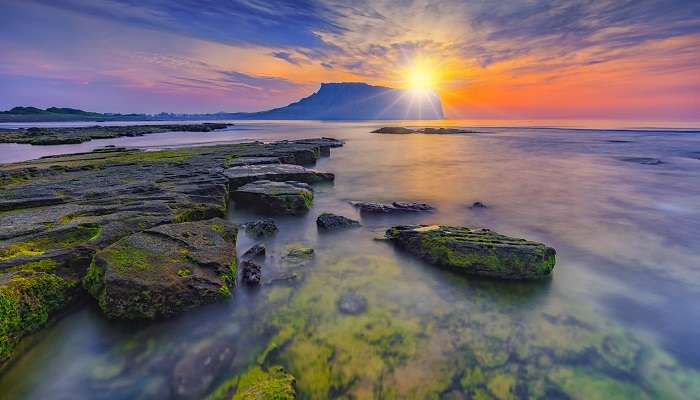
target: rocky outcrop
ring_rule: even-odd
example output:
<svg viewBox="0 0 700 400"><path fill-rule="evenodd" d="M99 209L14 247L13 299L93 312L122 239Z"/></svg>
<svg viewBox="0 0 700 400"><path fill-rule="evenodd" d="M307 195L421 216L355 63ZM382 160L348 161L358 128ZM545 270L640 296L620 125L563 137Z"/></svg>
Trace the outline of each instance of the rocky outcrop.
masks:
<svg viewBox="0 0 700 400"><path fill-rule="evenodd" d="M371 133L388 134L438 134L445 135L467 133L478 133L477 131L453 128L425 128L413 129L402 127L382 127L371 132Z"/></svg>
<svg viewBox="0 0 700 400"><path fill-rule="evenodd" d="M275 182L267 180L261 180L252 182L238 188L232 192L232 198L236 203L236 207L245 207L254 209L259 212L277 215L299 215L308 211L312 204L313 200L313 192L311 186L305 183L292 181L282 182Z"/></svg>
<svg viewBox="0 0 700 400"><path fill-rule="evenodd" d="M351 202L352 205L357 208L363 213L382 214L402 213L421 212L426 212L433 211L436 209L429 204L416 202L394 202L390 204L371 202Z"/></svg>
<svg viewBox="0 0 700 400"><path fill-rule="evenodd" d="M318 216L316 221L318 229L324 231L332 231L361 226L358 221L343 216L337 215L330 213L323 213Z"/></svg>
<svg viewBox="0 0 700 400"><path fill-rule="evenodd" d="M225 221L217 218L212 220L162 225L124 238L97 253L84 279L85 288L96 298L101 309L108 317L116 319L151 319L171 316L199 305L219 300L228 296L236 281L236 228Z"/></svg>
<svg viewBox="0 0 700 400"><path fill-rule="evenodd" d="M432 225L396 226L386 231L386 238L402 249L433 265L452 269L463 273L504 279L535 279L550 276L555 264L555 250L543 244L522 239L508 237L484 228L473 228Z"/></svg>
<svg viewBox="0 0 700 400"><path fill-rule="evenodd" d="M229 168L224 171L224 175L229 179L229 183L233 189L252 182L263 180L280 182L289 181L312 183L327 181L333 181L334 175L330 173L326 173L291 164L264 164L260 165L248 165Z"/></svg>

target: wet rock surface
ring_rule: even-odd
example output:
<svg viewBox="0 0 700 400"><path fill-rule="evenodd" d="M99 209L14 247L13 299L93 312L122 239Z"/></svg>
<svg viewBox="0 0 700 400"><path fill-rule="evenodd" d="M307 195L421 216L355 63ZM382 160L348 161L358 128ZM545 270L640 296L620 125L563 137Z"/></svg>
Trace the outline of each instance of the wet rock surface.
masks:
<svg viewBox="0 0 700 400"><path fill-rule="evenodd" d="M485 204L479 201L476 201L469 206L470 209L476 210L481 209L485 209L489 207Z"/></svg>
<svg viewBox="0 0 700 400"><path fill-rule="evenodd" d="M380 214L405 213L418 212L428 212L433 211L436 209L429 204L416 202L393 202L389 204L374 202L351 202L352 205L357 208L363 213Z"/></svg>
<svg viewBox="0 0 700 400"><path fill-rule="evenodd" d="M232 187L236 188L252 182L264 180L281 182L288 181L292 181L308 183L313 183L327 181L332 181L334 178L334 174L321 172L298 165L290 164L261 164L257 165L246 165L228 168L224 171L224 175L228 178Z"/></svg>
<svg viewBox="0 0 700 400"><path fill-rule="evenodd" d="M348 291L339 297L336 303L338 310L342 313L346 314L355 315L360 314L366 311L367 307L367 300L362 296L358 294L354 291Z"/></svg>
<svg viewBox="0 0 700 400"><path fill-rule="evenodd" d="M243 224L243 226L247 234L254 238L259 239L271 236L275 234L278 230L274 220L267 218L256 221L250 222Z"/></svg>
<svg viewBox="0 0 700 400"><path fill-rule="evenodd" d="M250 260L246 260L241 263L242 276L241 280L244 284L251 287L255 287L259 286L261 282L262 272L262 266Z"/></svg>
<svg viewBox="0 0 700 400"><path fill-rule="evenodd" d="M262 180L249 183L238 188L232 192L232 198L236 203L236 207L242 207L251 208L263 213L278 215L298 215L307 212L311 206L313 201L313 192L311 186L305 183L292 181L279 182L266 180Z"/></svg>
<svg viewBox="0 0 700 400"><path fill-rule="evenodd" d="M386 231L386 238L394 243L400 248L434 265L469 274L505 279L537 279L549 276L554 268L556 250L539 243L505 236L484 228L473 228L432 225L395 226Z"/></svg>
<svg viewBox="0 0 700 400"><path fill-rule="evenodd" d="M246 251L242 256L243 259L247 259L250 260L258 258L264 258L266 254L266 247L260 244L256 244Z"/></svg>
<svg viewBox="0 0 700 400"><path fill-rule="evenodd" d="M224 220L216 218L211 220L163 225L125 237L97 253L84 279L85 288L97 299L103 314L115 319L149 319L169 317L196 306L228 297L236 279L236 255L235 250L236 228Z"/></svg>
<svg viewBox="0 0 700 400"><path fill-rule="evenodd" d="M47 157L27 162L0 165L0 293L9 303L0 310L3 332L0 344L0 364L8 360L20 339L44 326L85 293L81 283L95 253L131 235L142 233L141 239L134 237L125 242L151 249L148 245L161 242L168 243L167 248L178 246L200 256L194 243L183 243L168 233L153 231L157 226L224 217L229 205L231 187L237 187L223 173L234 159L246 164L277 160L288 164L311 163L339 142L329 139L310 139L306 141L263 143L259 142L162 150L149 152L113 147L82 153ZM215 272L224 262L208 267L197 266L183 254L176 254L177 262L195 267L191 276L185 267L172 271L157 292L171 294L184 290L186 303L168 296L161 299L152 296L149 304L142 293L138 304L149 305L139 310L131 310L129 301L119 304L119 292L113 298L94 287L94 291L107 307L115 302L116 306L104 308L116 317L143 316L170 314L211 299L227 297L213 292L224 287ZM292 165L295 173L301 172L311 181L332 179L332 175ZM266 222L246 227L263 235L275 231L274 223ZM124 291L150 286L145 276L144 281L128 278ZM169 287L165 283L179 281L191 283ZM166 299L172 299L173 303L166 306Z"/></svg>
<svg viewBox="0 0 700 400"><path fill-rule="evenodd" d="M15 129L0 129L0 143L22 143L38 145L75 144L89 141L93 139L102 139L126 136L141 136L147 134L169 132L209 132L234 125L225 123L203 123L201 124L185 124L110 126L70 127L66 128L58 127L38 127Z"/></svg>
<svg viewBox="0 0 700 400"><path fill-rule="evenodd" d="M360 223L357 221L343 216L337 215L330 213L323 213L317 217L316 223L319 229L325 231L332 231L346 229L360 226Z"/></svg>

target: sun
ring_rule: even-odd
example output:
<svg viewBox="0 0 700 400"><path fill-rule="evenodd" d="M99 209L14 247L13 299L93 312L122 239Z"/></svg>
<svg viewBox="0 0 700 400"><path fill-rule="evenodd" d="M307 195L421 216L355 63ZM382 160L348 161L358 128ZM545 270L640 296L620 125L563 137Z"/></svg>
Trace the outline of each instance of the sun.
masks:
<svg viewBox="0 0 700 400"><path fill-rule="evenodd" d="M404 85L407 89L418 92L426 92L435 90L438 83L438 78L436 70L426 63L416 63L404 70Z"/></svg>

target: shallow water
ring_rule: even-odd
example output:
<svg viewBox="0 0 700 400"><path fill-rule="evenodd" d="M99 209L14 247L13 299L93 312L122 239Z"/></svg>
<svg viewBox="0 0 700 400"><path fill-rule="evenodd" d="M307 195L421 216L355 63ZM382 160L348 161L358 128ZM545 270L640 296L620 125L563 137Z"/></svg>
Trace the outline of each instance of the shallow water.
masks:
<svg viewBox="0 0 700 400"><path fill-rule="evenodd" d="M425 135L378 135L367 133L382 123L246 122L222 132L157 134L136 138L118 138L64 146L15 146L11 156L0 146L0 161L25 159L57 152L84 151L109 144L154 148L196 143L330 136L347 140L347 144L319 162L316 168L336 173L335 184L315 186L315 204L308 216L277 219L281 231L269 241L263 276L295 273L298 279L253 290L240 287L231 301L198 309L173 320L147 324L107 322L92 305L83 306L40 334L31 350L0 377L0 398L36 398L163 399L187 392L192 398L203 398L221 384L255 364L284 366L297 377L297 388L302 398L540 398L700 398L700 351L695 344L700 333L700 270L700 134L692 131L622 131L480 127L481 133L445 136ZM486 226L508 235L542 241L557 249L557 264L551 281L523 283L503 282L463 277L425 265L374 239L389 226L406 223L433 223ZM360 219L349 200L425 201L439 209L431 214ZM362 228L331 234L317 234L314 217L326 210L362 220ZM285 246L298 242L316 249L316 258L308 264L291 265L283 259ZM341 314L335 301L350 290L367 299L367 311L357 315ZM233 350L235 357L203 367L202 355L221 354L224 348ZM233 221L249 221L257 216L234 208L229 215ZM662 164L647 165L622 159L639 157L660 159ZM243 252L254 242L241 234L238 249ZM471 210L468 206L478 200L488 205L486 209Z"/></svg>

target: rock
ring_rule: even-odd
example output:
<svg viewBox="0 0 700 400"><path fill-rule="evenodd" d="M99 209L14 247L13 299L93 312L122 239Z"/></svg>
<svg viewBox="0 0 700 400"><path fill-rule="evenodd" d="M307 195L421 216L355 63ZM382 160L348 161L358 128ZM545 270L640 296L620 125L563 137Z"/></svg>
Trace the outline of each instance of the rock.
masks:
<svg viewBox="0 0 700 400"><path fill-rule="evenodd" d="M236 279L236 256L235 252L236 228L223 220L217 218L205 221L163 225L152 229L127 236L97 253L84 279L85 288L96 298L101 309L110 319L150 319L172 316L188 309L228 297Z"/></svg>
<svg viewBox="0 0 700 400"><path fill-rule="evenodd" d="M432 225L395 226L386 231L386 238L394 243L400 248L434 265L449 268L469 274L505 279L535 279L549 276L555 265L555 250L540 243L508 237L484 228L473 228Z"/></svg>
<svg viewBox="0 0 700 400"><path fill-rule="evenodd" d="M306 183L290 181L284 182L275 182L267 180L260 180L242 186L232 192L231 197L235 201L237 206L252 208L260 212L278 215L298 215L307 212L311 206L313 201L313 192L311 187Z"/></svg>
<svg viewBox="0 0 700 400"><path fill-rule="evenodd" d="M477 201L470 206L468 207L471 209L481 209L488 208L484 203Z"/></svg>
<svg viewBox="0 0 700 400"><path fill-rule="evenodd" d="M264 258L266 254L266 247L260 244L257 244L253 246L243 254L242 258L245 259L249 260L259 258Z"/></svg>
<svg viewBox="0 0 700 400"><path fill-rule="evenodd" d="M355 315L360 314L366 311L367 307L367 303L366 299L362 296L353 291L348 291L338 298L336 302L337 307L340 312L346 314Z"/></svg>
<svg viewBox="0 0 700 400"><path fill-rule="evenodd" d="M253 366L240 375L232 377L226 381L209 396L209 400L227 400L231 399L240 400L292 400L296 399L295 384L295 378L290 374L281 366L272 366L264 370L259 366Z"/></svg>
<svg viewBox="0 0 700 400"><path fill-rule="evenodd" d="M371 202L351 202L352 205L359 209L363 213L387 214L409 212L422 212L433 211L435 208L425 203L411 202L394 202L390 204Z"/></svg>
<svg viewBox="0 0 700 400"><path fill-rule="evenodd" d="M326 173L303 167L299 165L289 164L263 164L259 165L247 165L228 168L223 172L224 176L228 178L230 186L236 188L251 182L263 180L274 181L293 181L311 183L334 180L334 175L331 173Z"/></svg>
<svg viewBox="0 0 700 400"><path fill-rule="evenodd" d="M256 221L247 223L243 225L245 229L246 233L254 238L258 239L270 236L276 233L278 229L273 219L266 218L261 220Z"/></svg>
<svg viewBox="0 0 700 400"><path fill-rule="evenodd" d="M636 163L644 165L658 165L663 164L665 163L661 160L655 158L643 157L629 157L627 158L621 158L620 160L625 162L629 162Z"/></svg>
<svg viewBox="0 0 700 400"><path fill-rule="evenodd" d="M177 363L173 371L173 386L176 397L180 399L201 399L206 395L209 388L214 381L230 364L235 354L233 348L227 343L223 341L219 341L198 347L184 355Z"/></svg>
<svg viewBox="0 0 700 400"><path fill-rule="evenodd" d="M283 261L287 266L296 267L301 266L307 263L315 256L315 252L313 248L311 248L296 244L291 245L287 246L287 250L285 255L283 257Z"/></svg>
<svg viewBox="0 0 700 400"><path fill-rule="evenodd" d="M355 227L360 226L359 222L346 217L329 213L323 213L318 216L316 221L317 227L321 230L335 230Z"/></svg>
<svg viewBox="0 0 700 400"><path fill-rule="evenodd" d="M261 273L262 267L258 264L250 260L246 260L241 263L242 273L242 282L248 286L255 287L260 285L261 279Z"/></svg>
<svg viewBox="0 0 700 400"><path fill-rule="evenodd" d="M241 158L236 158L227 162L227 166L230 167L266 164L281 164L279 157L239 157Z"/></svg>
<svg viewBox="0 0 700 400"><path fill-rule="evenodd" d="M371 133L390 134L410 134L415 133L415 130L402 127L382 127L371 132Z"/></svg>

